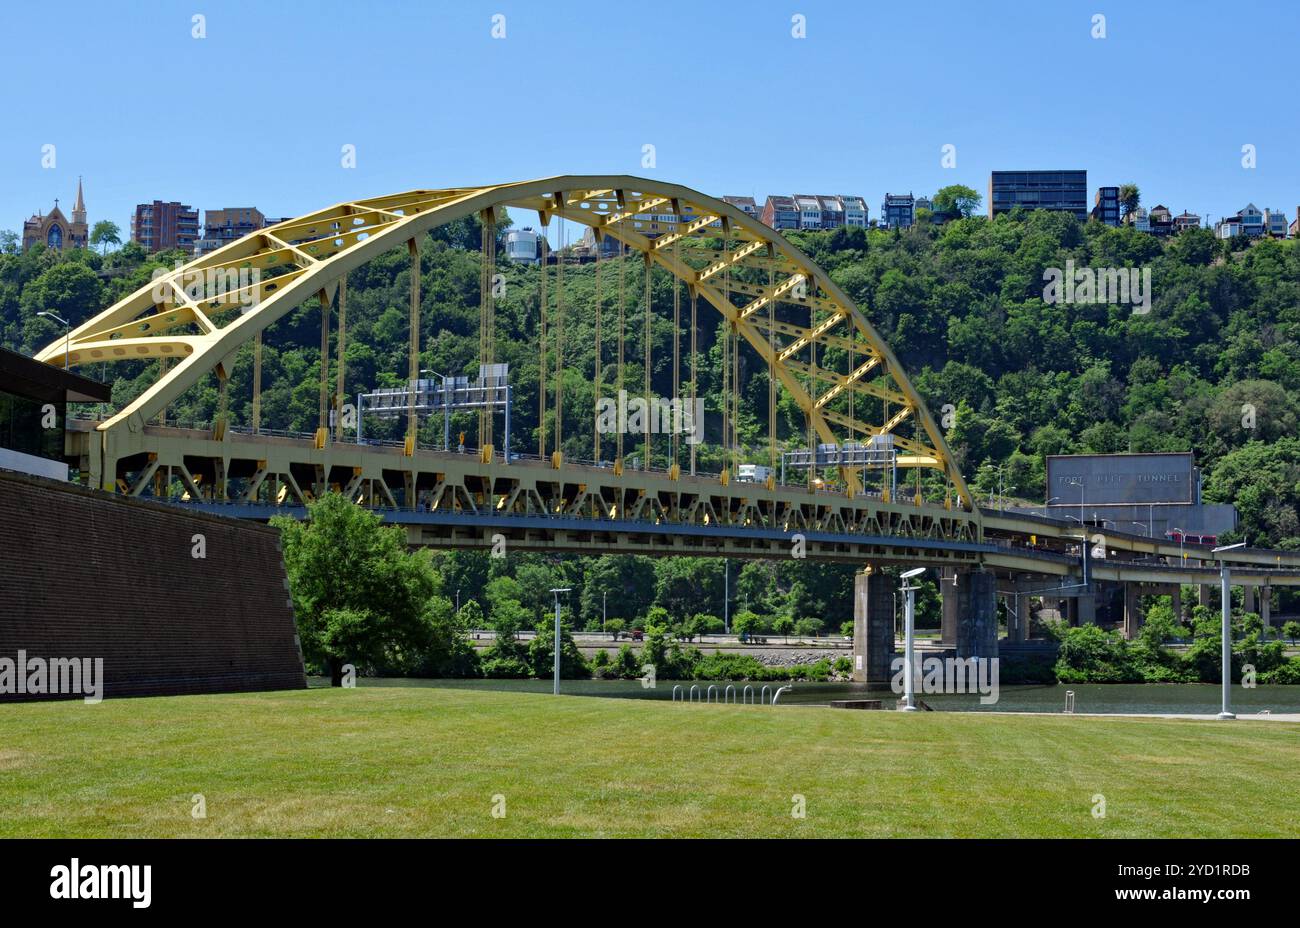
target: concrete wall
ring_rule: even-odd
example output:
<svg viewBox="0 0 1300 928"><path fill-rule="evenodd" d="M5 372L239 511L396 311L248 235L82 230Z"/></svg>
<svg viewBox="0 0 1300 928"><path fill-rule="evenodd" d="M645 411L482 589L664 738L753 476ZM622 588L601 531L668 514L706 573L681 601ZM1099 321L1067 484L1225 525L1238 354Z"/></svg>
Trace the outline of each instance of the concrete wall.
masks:
<svg viewBox="0 0 1300 928"><path fill-rule="evenodd" d="M304 688L305 678L277 530L251 523L184 512L164 505L122 498L0 470L0 657L15 660L20 649L30 658L103 658L105 697ZM204 535L206 558L193 557L195 534ZM0 700L38 697L0 694Z"/></svg>
<svg viewBox="0 0 1300 928"><path fill-rule="evenodd" d="M958 574L958 618L956 644L956 655L961 658L976 657L992 658L998 656L998 620L996 586L996 577L992 572L970 571Z"/></svg>

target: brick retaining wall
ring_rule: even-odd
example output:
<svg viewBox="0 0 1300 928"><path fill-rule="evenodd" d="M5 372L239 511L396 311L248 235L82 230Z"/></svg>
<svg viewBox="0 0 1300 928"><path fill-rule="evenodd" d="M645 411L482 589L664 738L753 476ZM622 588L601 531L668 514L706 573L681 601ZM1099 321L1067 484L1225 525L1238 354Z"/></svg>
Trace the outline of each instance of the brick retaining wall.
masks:
<svg viewBox="0 0 1300 928"><path fill-rule="evenodd" d="M306 685L277 531L258 524L182 511L164 504L125 498L0 470L0 658L16 659L20 648L31 658L104 658L104 697L249 691L300 688ZM195 534L204 535L206 558L193 557ZM0 693L0 701L43 697Z"/></svg>

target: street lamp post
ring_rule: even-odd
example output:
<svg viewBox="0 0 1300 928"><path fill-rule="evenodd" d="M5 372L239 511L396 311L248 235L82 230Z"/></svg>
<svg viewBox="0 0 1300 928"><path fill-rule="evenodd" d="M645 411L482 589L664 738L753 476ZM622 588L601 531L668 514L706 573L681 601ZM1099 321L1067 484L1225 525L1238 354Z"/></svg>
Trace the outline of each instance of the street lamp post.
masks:
<svg viewBox="0 0 1300 928"><path fill-rule="evenodd" d="M602 632L605 632L606 628L606 611L607 591L602 593Z"/></svg>
<svg viewBox="0 0 1300 928"><path fill-rule="evenodd" d="M1081 478L1073 479L1068 483L1079 486L1080 492L1080 516L1079 520L1082 526L1085 524L1084 516L1085 516L1084 508L1085 486L1084 480Z"/></svg>
<svg viewBox="0 0 1300 928"><path fill-rule="evenodd" d="M448 376L431 369L420 369L419 374L433 374L441 378L442 382L442 400L444 408L444 451L450 451L450 399L448 393Z"/></svg>
<svg viewBox="0 0 1300 928"><path fill-rule="evenodd" d="M1184 545L1186 532L1185 529L1175 527L1170 530L1177 534L1180 548L1180 566L1185 566L1186 556L1184 552Z"/></svg>
<svg viewBox="0 0 1300 928"><path fill-rule="evenodd" d="M1226 561L1221 556L1220 561L1222 635L1222 659L1221 682L1222 691L1221 710L1217 717L1220 720L1231 720L1236 718L1230 707L1231 667L1231 603L1230 570ZM1233 544L1214 548L1212 554L1246 546L1245 541Z"/></svg>
<svg viewBox="0 0 1300 928"><path fill-rule="evenodd" d="M923 573L926 568L920 567L905 572L900 576L904 582L901 589L905 594L904 630L905 640L904 695L905 704L902 711L917 711L915 700L914 660L915 656L914 627L914 594L919 587L907 582Z"/></svg>
<svg viewBox="0 0 1300 928"><path fill-rule="evenodd" d="M560 673L561 633L560 624L561 616L559 594L570 592L570 588L553 588L549 591L555 596L554 641L554 660L553 695L560 695Z"/></svg>
<svg viewBox="0 0 1300 928"><path fill-rule="evenodd" d="M1050 506L1053 501L1061 499L1059 497L1051 497L1045 501L1043 508L1043 514L1045 519L1047 516L1046 509Z"/></svg>
<svg viewBox="0 0 1300 928"><path fill-rule="evenodd" d="M70 323L54 313L46 311L39 311L37 315L51 318L65 326L65 371L69 370L70 342Z"/></svg>

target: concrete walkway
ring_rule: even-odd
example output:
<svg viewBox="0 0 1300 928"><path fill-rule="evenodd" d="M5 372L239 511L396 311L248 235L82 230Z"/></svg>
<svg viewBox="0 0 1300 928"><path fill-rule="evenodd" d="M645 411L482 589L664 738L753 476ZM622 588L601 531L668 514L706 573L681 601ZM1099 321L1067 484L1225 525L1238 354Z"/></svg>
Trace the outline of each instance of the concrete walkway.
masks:
<svg viewBox="0 0 1300 928"><path fill-rule="evenodd" d="M1027 715L1037 716L1050 715L1070 715L1095 718L1149 718L1167 720L1186 720L1219 721L1216 714L1166 713L1103 713L1081 712L1072 713L1056 712L1052 713L987 710L980 710L974 714ZM1275 721L1300 723L1300 713L1279 713L1263 714L1251 712L1237 714L1236 721Z"/></svg>

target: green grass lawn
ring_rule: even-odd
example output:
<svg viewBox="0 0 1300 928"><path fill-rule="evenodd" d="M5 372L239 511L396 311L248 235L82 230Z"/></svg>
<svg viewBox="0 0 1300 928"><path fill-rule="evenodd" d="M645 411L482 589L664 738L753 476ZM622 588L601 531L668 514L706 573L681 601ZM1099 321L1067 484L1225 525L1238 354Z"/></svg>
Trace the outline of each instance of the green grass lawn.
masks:
<svg viewBox="0 0 1300 928"><path fill-rule="evenodd" d="M722 706L417 687L365 687L276 693L0 706L0 836L1298 836L1300 824L1292 809L1300 772L1300 724L995 715L969 712L904 714L787 707ZM205 796L207 818L193 819L191 796ZM792 818L795 793L806 798L806 818ZM1095 794L1105 796L1106 817L1092 816ZM495 795L505 798L505 817L492 817Z"/></svg>

